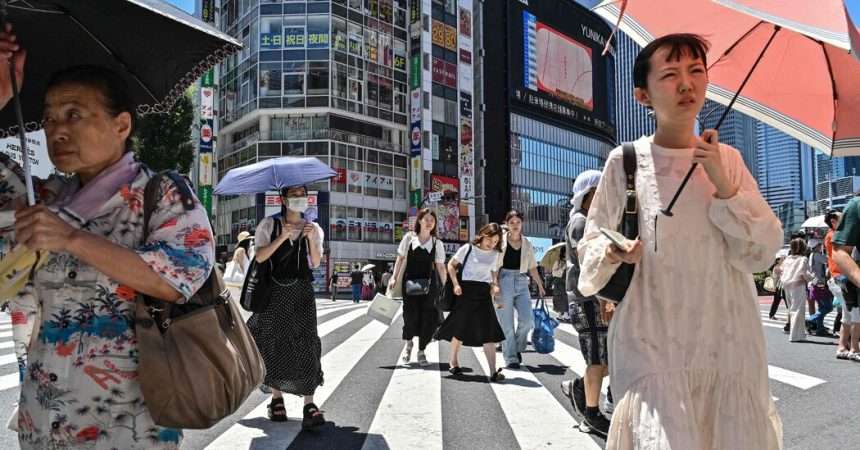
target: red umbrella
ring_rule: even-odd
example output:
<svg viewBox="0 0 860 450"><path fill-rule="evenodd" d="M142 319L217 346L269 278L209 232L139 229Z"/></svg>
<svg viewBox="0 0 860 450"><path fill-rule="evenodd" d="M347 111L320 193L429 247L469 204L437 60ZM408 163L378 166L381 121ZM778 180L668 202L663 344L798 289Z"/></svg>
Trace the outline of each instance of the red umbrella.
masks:
<svg viewBox="0 0 860 450"><path fill-rule="evenodd" d="M595 12L618 26L643 47L656 37L673 33L694 32L710 40L708 98L733 108L772 126L832 156L860 155L860 61L852 56L852 40L855 48L860 47L860 34L851 19L842 0L676 0L607 0L594 8ZM669 211L692 173L692 168L668 207Z"/></svg>

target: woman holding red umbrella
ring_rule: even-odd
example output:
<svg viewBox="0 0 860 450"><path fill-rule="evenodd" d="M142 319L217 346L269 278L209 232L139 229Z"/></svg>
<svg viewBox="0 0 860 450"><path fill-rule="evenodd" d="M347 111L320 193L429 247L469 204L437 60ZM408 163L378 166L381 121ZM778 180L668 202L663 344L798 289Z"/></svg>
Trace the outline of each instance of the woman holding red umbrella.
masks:
<svg viewBox="0 0 860 450"><path fill-rule="evenodd" d="M782 243L782 227L758 190L738 151L719 142L716 130L705 130L700 137L694 134L695 121L703 105L708 84L707 42L695 34L674 34L658 38L642 50L634 64L635 97L639 103L655 111L657 133L634 142L637 162L635 180L640 237L625 251L611 244L599 229L616 229L624 212L627 194L621 148L614 150L609 156L589 213L585 233L578 246L581 268L578 288L584 296L598 295L622 262L636 264L636 270L623 301L618 305L609 329L609 367L616 404L607 440L607 449L779 449L782 444L782 425L770 396L766 351L752 274L767 269ZM671 216L661 214L693 161L699 164Z"/></svg>

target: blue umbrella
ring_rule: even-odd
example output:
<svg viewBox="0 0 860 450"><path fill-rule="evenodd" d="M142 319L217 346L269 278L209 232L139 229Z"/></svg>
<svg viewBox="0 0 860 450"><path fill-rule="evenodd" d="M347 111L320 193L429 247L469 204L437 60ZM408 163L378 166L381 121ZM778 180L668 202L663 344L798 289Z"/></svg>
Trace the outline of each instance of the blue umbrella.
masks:
<svg viewBox="0 0 860 450"><path fill-rule="evenodd" d="M272 190L280 190L287 187L300 186L336 176L337 172L316 158L310 157L282 157L263 161L230 170L218 184L213 192L217 195L233 195L254 194Z"/></svg>

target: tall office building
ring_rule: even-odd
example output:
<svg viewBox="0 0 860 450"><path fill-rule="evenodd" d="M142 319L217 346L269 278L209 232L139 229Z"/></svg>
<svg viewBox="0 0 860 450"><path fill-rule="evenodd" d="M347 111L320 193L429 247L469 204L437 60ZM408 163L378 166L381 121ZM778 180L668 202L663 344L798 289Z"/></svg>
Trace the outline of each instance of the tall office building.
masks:
<svg viewBox="0 0 860 450"><path fill-rule="evenodd" d="M815 201L814 184L814 150L809 146L764 123L759 122L756 127L758 152L757 159L757 178L762 195L782 222L787 238L793 232L798 230L803 221L808 217L807 202Z"/></svg>
<svg viewBox="0 0 860 450"><path fill-rule="evenodd" d="M738 111L731 110L726 117L719 129L720 142L733 146L740 152L748 169L754 176L757 172L758 152L757 126L758 121ZM726 111L726 107L713 101L707 99L700 114L701 126L705 129L715 128L722 114Z"/></svg>
<svg viewBox="0 0 860 450"><path fill-rule="evenodd" d="M822 153L816 153L816 184L815 188L816 194L816 213L822 214L828 210L833 209L842 210L860 189L860 157L831 157Z"/></svg>
<svg viewBox="0 0 860 450"><path fill-rule="evenodd" d="M281 155L316 157L337 170L337 177L314 184L317 220L326 232L324 262L316 275L317 289L323 290L329 273L347 273L353 263L377 262L380 269L393 260L407 219L409 150L408 137L409 112L407 67L408 21L407 0L309 0L305 1L255 0L221 0L219 12L221 30L242 40L244 49L221 64L219 90L216 105L219 126L216 150L218 180L230 169ZM216 222L218 248L223 251L231 249L240 230L253 230L262 217L280 209L277 193L266 195L219 198Z"/></svg>
<svg viewBox="0 0 860 450"><path fill-rule="evenodd" d="M602 169L607 154L615 145L615 55L600 55L611 30L603 20L572 0L546 2L511 0L481 1L480 16L483 35L479 60L484 72L477 85L478 127L482 127L485 221L501 221L509 209L516 208L526 215L524 233L534 240L560 239L567 220L572 182L584 169Z"/></svg>
<svg viewBox="0 0 860 450"><path fill-rule="evenodd" d="M473 0L411 0L409 4L409 79L410 115L409 119L410 139L409 143L410 171L408 218L413 221L420 207L428 207L436 212L438 223L437 236L444 242L446 250L451 253L474 234L480 193L476 178L475 153L479 143L476 139L474 88L475 84L474 54L473 43L483 30L475 26Z"/></svg>
<svg viewBox="0 0 860 450"><path fill-rule="evenodd" d="M633 96L634 87L633 74L633 68L636 57L641 50L640 46L624 33L619 31L615 36L616 54L616 123L617 139L618 143L633 141L644 135L650 135L654 133L656 126L655 120L649 113L647 109L636 101Z"/></svg>

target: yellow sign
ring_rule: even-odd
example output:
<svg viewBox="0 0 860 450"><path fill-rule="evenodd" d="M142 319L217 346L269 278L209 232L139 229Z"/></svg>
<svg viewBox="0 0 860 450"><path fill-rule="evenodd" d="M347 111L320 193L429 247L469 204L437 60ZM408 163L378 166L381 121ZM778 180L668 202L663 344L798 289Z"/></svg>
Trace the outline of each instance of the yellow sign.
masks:
<svg viewBox="0 0 860 450"><path fill-rule="evenodd" d="M432 33L432 43L436 45L444 47L445 45L445 36L446 32L445 29L446 25L444 23L437 20L433 20Z"/></svg>
<svg viewBox="0 0 860 450"><path fill-rule="evenodd" d="M457 31L455 28L448 25L444 25L444 47L452 51L457 52Z"/></svg>

